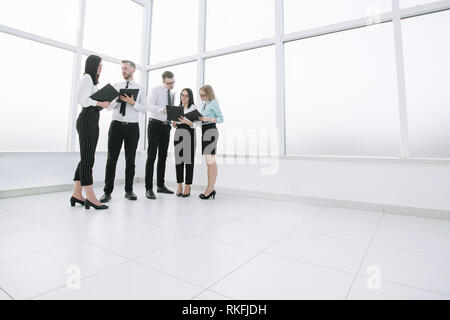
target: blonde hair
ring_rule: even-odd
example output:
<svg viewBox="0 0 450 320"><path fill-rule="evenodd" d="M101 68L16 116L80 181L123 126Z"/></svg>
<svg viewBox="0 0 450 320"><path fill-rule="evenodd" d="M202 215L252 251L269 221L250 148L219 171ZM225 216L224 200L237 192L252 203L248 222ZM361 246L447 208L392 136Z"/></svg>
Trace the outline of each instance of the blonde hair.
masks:
<svg viewBox="0 0 450 320"><path fill-rule="evenodd" d="M209 85L203 85L199 90L200 92L200 90L204 91L206 98L206 100L211 101L216 99L213 88Z"/></svg>

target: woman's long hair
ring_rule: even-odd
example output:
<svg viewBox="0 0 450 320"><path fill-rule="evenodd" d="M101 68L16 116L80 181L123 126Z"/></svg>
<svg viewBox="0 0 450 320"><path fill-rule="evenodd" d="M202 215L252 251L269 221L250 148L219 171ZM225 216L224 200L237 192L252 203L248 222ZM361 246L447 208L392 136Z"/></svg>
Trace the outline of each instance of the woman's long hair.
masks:
<svg viewBox="0 0 450 320"><path fill-rule="evenodd" d="M85 70L84 74L89 74L91 77L94 84L95 85L99 84L98 83L99 77L97 73L98 69L99 66L102 60L102 58L96 55L91 55L87 57L85 64Z"/></svg>
<svg viewBox="0 0 450 320"><path fill-rule="evenodd" d="M189 88L185 88L181 91L180 96L180 106L182 106L181 95L184 92L182 91L186 91L187 92L189 97L188 108L192 106L193 105L195 105L194 100L193 93L191 89Z"/></svg>

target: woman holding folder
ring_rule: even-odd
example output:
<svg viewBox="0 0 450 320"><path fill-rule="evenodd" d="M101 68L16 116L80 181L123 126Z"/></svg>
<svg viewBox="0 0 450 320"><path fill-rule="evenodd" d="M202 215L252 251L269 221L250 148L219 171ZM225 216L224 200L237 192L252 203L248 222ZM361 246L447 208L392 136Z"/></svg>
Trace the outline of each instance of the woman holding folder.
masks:
<svg viewBox="0 0 450 320"><path fill-rule="evenodd" d="M100 74L102 70L102 60L99 56L91 55L86 59L84 74L80 81L77 96L77 102L82 106L82 110L79 115L76 124L77 131L79 136L80 152L80 161L76 169L74 177L74 187L72 196L70 200L72 206L75 206L75 202L84 205L87 210L91 206L97 209L106 209L109 207L102 204L97 198L93 189L93 179L92 170L94 163L94 157L99 135L99 121L100 111L109 107L110 103L109 101L102 102L96 101L90 98L92 94L98 91L97 85ZM84 188L86 195L85 199L82 194L82 188Z"/></svg>
<svg viewBox="0 0 450 320"><path fill-rule="evenodd" d="M223 123L223 117L220 109L218 101L216 100L213 88L209 85L205 85L198 90L201 98L204 103L203 107L201 111L202 117L198 118L202 121L202 154L204 155L207 166L208 184L206 191L198 196L202 199L215 199L216 192L214 189L218 171L215 157L219 133L215 123Z"/></svg>
<svg viewBox="0 0 450 320"><path fill-rule="evenodd" d="M185 117L180 117L178 122L172 121L172 126L176 128L174 140L176 171L176 175L178 186L176 193L177 196L187 197L190 196L191 186L193 178L196 138L194 123ZM182 90L180 97L180 105L183 109L184 115L196 109L194 102L192 89L186 88ZM184 177L184 169L186 169L186 174L185 187L182 193L182 185Z"/></svg>

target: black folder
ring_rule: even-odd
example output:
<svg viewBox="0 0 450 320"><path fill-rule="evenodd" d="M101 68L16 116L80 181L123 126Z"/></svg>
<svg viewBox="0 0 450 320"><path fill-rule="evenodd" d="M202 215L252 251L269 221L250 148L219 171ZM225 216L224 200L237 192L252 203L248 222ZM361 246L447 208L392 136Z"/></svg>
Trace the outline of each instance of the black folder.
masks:
<svg viewBox="0 0 450 320"><path fill-rule="evenodd" d="M189 112L184 115L186 118L192 122L197 121L199 121L198 117L202 117L202 115L197 109L193 109L195 110Z"/></svg>
<svg viewBox="0 0 450 320"><path fill-rule="evenodd" d="M107 101L111 102L112 101L117 97L119 93L112 85L108 83L107 85L106 85L101 89L97 91L97 92L90 96L93 100L100 101L100 102Z"/></svg>
<svg viewBox="0 0 450 320"><path fill-rule="evenodd" d="M173 106L167 105L166 107L167 115L167 119L170 121L179 121L179 117L185 116L184 115L184 111L183 107L179 106Z"/></svg>
<svg viewBox="0 0 450 320"><path fill-rule="evenodd" d="M127 94L129 98L130 97L133 95L136 102L138 94L139 93L139 89L130 89L126 88L128 89L120 89L119 94L119 96ZM120 97L118 100L119 101L121 101Z"/></svg>

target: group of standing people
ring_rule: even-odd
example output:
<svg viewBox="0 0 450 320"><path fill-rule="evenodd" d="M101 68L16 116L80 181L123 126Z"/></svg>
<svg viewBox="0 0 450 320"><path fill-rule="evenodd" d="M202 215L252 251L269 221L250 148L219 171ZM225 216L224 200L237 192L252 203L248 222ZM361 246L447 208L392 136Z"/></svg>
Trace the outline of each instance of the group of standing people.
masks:
<svg viewBox="0 0 450 320"><path fill-rule="evenodd" d="M84 205L87 210L91 207L98 209L105 209L109 207L103 203L110 201L114 186L116 167L122 146L124 145L126 166L125 175L125 197L130 200L137 200L137 196L133 191L133 184L135 173L135 159L139 138L139 113L149 113L147 158L145 172L146 198L157 199L153 189L154 165L157 157L156 180L158 193L174 194L165 185L165 175L167 152L170 141L170 132L172 127L176 129L174 141L177 186L176 195L182 197L189 197L193 176L196 145L196 127L202 126L202 151L207 165L208 183L206 190L198 196L202 199L214 199L216 194L214 188L217 175L217 167L215 156L219 134L215 123L223 123L223 117L212 87L208 84L200 88L199 93L203 106L198 109L194 102L194 94L190 88L184 88L180 94L180 106L185 114L196 109L203 115L193 122L183 115L176 121L168 121L166 107L174 105L175 91L174 93L175 77L171 71L165 71L162 75L162 85L152 88L148 102L143 87L134 80L136 64L129 60L122 60L122 75L125 81L114 84L115 89L139 89L137 97L124 94L110 102L95 101L90 97L98 90L97 85L102 69L102 58L91 54L86 61L84 74L80 81L77 97L77 101L82 108L76 123L80 147L80 159L74 175L74 189L70 200L72 207L77 203ZM105 175L104 193L99 200L93 190L93 169L96 148L99 136L99 122L100 112L103 108L112 111L112 119L108 134L108 151ZM83 188L86 196L83 198Z"/></svg>

